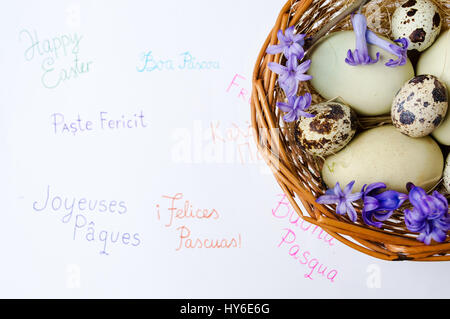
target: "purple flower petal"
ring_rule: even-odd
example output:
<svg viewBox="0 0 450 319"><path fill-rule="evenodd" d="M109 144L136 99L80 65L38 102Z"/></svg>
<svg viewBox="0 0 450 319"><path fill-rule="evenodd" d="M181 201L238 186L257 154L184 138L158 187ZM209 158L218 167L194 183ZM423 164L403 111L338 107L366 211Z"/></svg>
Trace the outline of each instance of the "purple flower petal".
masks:
<svg viewBox="0 0 450 319"><path fill-rule="evenodd" d="M374 211L380 206L378 200L375 198L370 196L366 196L364 199L364 204L363 211L368 212Z"/></svg>
<svg viewBox="0 0 450 319"><path fill-rule="evenodd" d="M267 48L266 51L267 54L277 54L283 52L284 48L284 46L280 44L281 45L272 45Z"/></svg>
<svg viewBox="0 0 450 319"><path fill-rule="evenodd" d="M300 74L296 74L295 79L296 77L296 80L303 82L311 80L313 77L310 75Z"/></svg>
<svg viewBox="0 0 450 319"><path fill-rule="evenodd" d="M292 106L289 104L282 102L277 102L276 105L280 110L284 112L288 112L292 111Z"/></svg>
<svg viewBox="0 0 450 319"><path fill-rule="evenodd" d="M283 44L286 44L289 40L289 38L288 37L284 35L282 30L278 30L277 35L278 40ZM288 28L287 30L286 28L285 33L288 32Z"/></svg>
<svg viewBox="0 0 450 319"><path fill-rule="evenodd" d="M304 55L304 50L303 48L305 35L301 34L294 34L295 30L293 26L288 28L284 32L280 29L277 33L277 37L279 41L279 44L270 46L265 50L269 54L277 54L281 52L288 58L295 57L299 59L302 59Z"/></svg>
<svg viewBox="0 0 450 319"><path fill-rule="evenodd" d="M296 79L295 78L291 78L287 77L289 78L283 79L283 78L279 80L280 87L282 88L285 93L287 97L291 97L295 95L296 94L298 89L297 85L298 83Z"/></svg>
<svg viewBox="0 0 450 319"><path fill-rule="evenodd" d="M426 193L422 188L418 187L413 187L409 193L409 199L411 203L414 207L423 205L422 204L422 200L426 195Z"/></svg>
<svg viewBox="0 0 450 319"><path fill-rule="evenodd" d="M426 224L426 220L425 216L421 214L421 212L415 209L411 210L407 209L404 211L405 219L405 223L408 229L413 232L420 232L425 228Z"/></svg>
<svg viewBox="0 0 450 319"><path fill-rule="evenodd" d="M322 204L336 204L339 200L339 196L335 195L321 195L316 201L317 203Z"/></svg>
<svg viewBox="0 0 450 319"><path fill-rule="evenodd" d="M377 183L373 183L369 185L367 186L368 185L367 184L363 186L363 192L366 194L370 193L377 189L383 189L387 187L386 184L379 182ZM366 189L366 185L367 187Z"/></svg>
<svg viewBox="0 0 450 319"><path fill-rule="evenodd" d="M347 212L348 217L349 217L352 222L356 222L357 220L357 214L355 209L351 203L352 202L346 202Z"/></svg>
<svg viewBox="0 0 450 319"><path fill-rule="evenodd" d="M305 52L303 48L300 44L296 43L293 43L288 49L284 49L285 54L287 57L291 57L293 56L297 58L298 59L302 59L304 56Z"/></svg>
<svg viewBox="0 0 450 319"><path fill-rule="evenodd" d="M408 196L405 194L390 190L382 192L382 189L386 189L386 184L378 182L368 185L364 185L362 188L364 206L362 213L364 222L369 225L381 228L382 224L375 221L375 220L384 221L388 219L393 213L397 209L407 200Z"/></svg>
<svg viewBox="0 0 450 319"><path fill-rule="evenodd" d="M278 82L280 86L284 91L287 97L289 97L296 94L298 87L300 81L306 81L312 79L312 76L302 74L309 69L311 61L308 60L299 65L296 57L291 56L287 59L286 66L283 66L277 63L271 62L268 64L268 68L279 75Z"/></svg>
<svg viewBox="0 0 450 319"><path fill-rule="evenodd" d="M339 182L337 182L334 187L333 189L335 194L341 197L344 197L345 196L341 189Z"/></svg>
<svg viewBox="0 0 450 319"><path fill-rule="evenodd" d="M268 62L268 68L275 73L280 75L285 73L289 70L288 69L287 67L274 62L270 62L269 64Z"/></svg>
<svg viewBox="0 0 450 319"><path fill-rule="evenodd" d="M426 244L426 245L430 245L432 237L431 236L431 235L425 232L419 235L417 239L422 242Z"/></svg>
<svg viewBox="0 0 450 319"><path fill-rule="evenodd" d="M292 39L294 43L298 43L301 46L305 45L304 44L304 40L306 36L305 34L295 34Z"/></svg>
<svg viewBox="0 0 450 319"><path fill-rule="evenodd" d="M373 213L373 217L379 221L385 221L389 219L392 215L394 211L386 211L380 212L376 211Z"/></svg>
<svg viewBox="0 0 450 319"><path fill-rule="evenodd" d="M370 57L368 50L367 42L366 38L367 24L365 16L362 14L358 13L353 15L352 15L351 19L356 39L356 47L353 53L350 49L347 53L347 57L345 60L346 63L353 66L360 65L364 65L376 63L379 59L379 54L377 54L377 58L375 60Z"/></svg>
<svg viewBox="0 0 450 319"><path fill-rule="evenodd" d="M362 198L362 193L360 192L356 192L358 193L347 194L346 196L347 200L353 202L358 200Z"/></svg>
<svg viewBox="0 0 450 319"><path fill-rule="evenodd" d="M383 207L383 210L395 210L397 209L406 201L407 197L406 195L392 190L388 190L375 196L375 197L379 202L381 207Z"/></svg>
<svg viewBox="0 0 450 319"><path fill-rule="evenodd" d="M340 214L341 215L345 215L347 212L347 208L346 201L339 201L338 205L337 206L336 213Z"/></svg>
<svg viewBox="0 0 450 319"><path fill-rule="evenodd" d="M355 183L355 181L351 181L350 183L346 185L343 191L344 194L346 195L350 193L351 193L353 187Z"/></svg>
<svg viewBox="0 0 450 319"><path fill-rule="evenodd" d="M298 118L302 117L309 118L315 117L315 115L302 111L298 110L297 112L297 116Z"/></svg>
<svg viewBox="0 0 450 319"><path fill-rule="evenodd" d="M418 240L423 242L428 245L430 244L432 239L438 242L442 242L446 240L448 230L450 230L450 217L448 213L448 201L443 195L436 191L432 195L428 195L424 190L411 184L409 194L409 198L414 207L412 210L405 210L405 224L410 231L419 233Z"/></svg>
<svg viewBox="0 0 450 319"><path fill-rule="evenodd" d="M312 101L312 95L309 93L305 93L303 101L305 102L302 105L302 109L306 109L311 105Z"/></svg>
<svg viewBox="0 0 450 319"><path fill-rule="evenodd" d="M296 70L299 73L305 73L309 69L311 64L311 60L306 60L306 61L302 63L299 65L298 66Z"/></svg>
<svg viewBox="0 0 450 319"><path fill-rule="evenodd" d="M282 118L287 122L292 122L297 120L301 117L313 117L314 115L305 112L303 111L310 106L311 102L311 96L308 92L303 96L292 96L288 97L288 103L281 102L277 102L277 106L284 112L290 112L286 115Z"/></svg>
<svg viewBox="0 0 450 319"><path fill-rule="evenodd" d="M375 226L373 227L381 228L382 227L382 223L373 220L373 212L371 211L364 212L363 210L362 216L364 223L370 226Z"/></svg>
<svg viewBox="0 0 450 319"><path fill-rule="evenodd" d="M397 60L390 59L385 65L391 67L401 66L407 63L407 56L408 40L403 38L395 41L396 43L400 43L402 46L398 46L377 36L373 31L367 30L366 35L367 42L370 44L375 45L384 50L396 56L397 56Z"/></svg>
<svg viewBox="0 0 450 319"><path fill-rule="evenodd" d="M352 194L351 190L353 187L354 181L346 186L343 192L338 182L332 189L328 189L325 193L327 194L318 198L315 202L322 203L333 204L337 204L336 209L336 214L343 215L347 214L350 219L354 222L357 220L357 214L352 202L362 197L362 193L358 193Z"/></svg>
<svg viewBox="0 0 450 319"><path fill-rule="evenodd" d="M445 211L448 207L448 202L447 198L438 192L436 191L433 192L433 196L438 202L438 204L437 204L440 208L441 209Z"/></svg>
<svg viewBox="0 0 450 319"><path fill-rule="evenodd" d="M287 39L292 40L293 40L294 32L294 26L292 26L288 28L285 31L285 35Z"/></svg>
<svg viewBox="0 0 450 319"><path fill-rule="evenodd" d="M283 117L283 119L284 121L290 123L288 122L292 122L296 121L296 112L294 111L292 111L290 112Z"/></svg>
<svg viewBox="0 0 450 319"><path fill-rule="evenodd" d="M444 242L447 236L446 232L443 231L439 229L435 228L431 233L431 237L437 242Z"/></svg>

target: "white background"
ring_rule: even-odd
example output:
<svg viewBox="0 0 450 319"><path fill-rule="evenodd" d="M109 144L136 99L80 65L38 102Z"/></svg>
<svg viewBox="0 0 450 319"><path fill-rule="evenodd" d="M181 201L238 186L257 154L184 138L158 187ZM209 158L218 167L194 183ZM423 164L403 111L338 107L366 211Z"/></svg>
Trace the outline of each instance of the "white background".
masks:
<svg viewBox="0 0 450 319"><path fill-rule="evenodd" d="M153 1L3 1L0 10L0 181L1 203L0 242L0 297L5 298L280 298L408 298L449 297L450 276L447 263L384 262L357 252L336 241L319 240L320 231L301 224L297 226L281 216L292 212L284 204L277 208L281 191L262 160L257 157L252 137L249 133L251 77L256 57L284 2L279 0L213 1ZM46 89L41 80L44 73L45 47L56 38L75 34L81 37L77 53L79 61L90 62L90 71ZM81 199L121 201L127 206L127 213L81 212L76 209L67 224L62 219L67 213L64 208L35 211L33 204L42 205L49 186L51 195L72 201ZM218 219L175 219L168 228L171 201L165 197L184 194L175 206L182 209L187 199L192 207L218 211ZM237 248L180 248L180 226L189 228L193 239L241 238ZM146 128L120 129L99 129L99 112L107 112L111 118L131 117L143 111ZM80 117L93 122L95 129L75 134L53 130L52 119L54 113L62 113L68 122ZM166 69L138 72L144 65L143 54L150 51L156 60L172 61L175 70ZM179 69L183 52L188 52L198 61L213 61L216 69ZM107 242L106 251L99 235L138 234L139 243ZM54 74L73 66L72 46L66 54L60 51L54 65ZM74 231L78 214L94 224L94 241L86 240L88 225ZM32 43L27 34L37 34L42 52L27 60L26 51ZM296 235L295 243L279 245L288 228ZM298 259L289 255L295 244L299 248ZM326 270L324 276L317 272L319 267ZM326 279L331 270L333 280Z"/></svg>

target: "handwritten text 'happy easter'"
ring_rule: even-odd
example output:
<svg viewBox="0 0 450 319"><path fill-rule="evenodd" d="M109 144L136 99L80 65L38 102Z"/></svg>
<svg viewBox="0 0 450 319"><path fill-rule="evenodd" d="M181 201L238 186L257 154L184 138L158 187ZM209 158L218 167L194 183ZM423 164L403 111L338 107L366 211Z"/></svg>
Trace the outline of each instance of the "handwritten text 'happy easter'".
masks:
<svg viewBox="0 0 450 319"><path fill-rule="evenodd" d="M82 75L91 71L93 61L80 61L79 57L80 49L80 43L83 37L78 33L58 35L50 38L40 39L36 30L31 31L26 29L22 29L19 34L19 41L26 44L26 48L24 52L25 61L30 61L38 59L41 63L41 67L43 72L41 78L41 82L44 87L50 89L55 88L66 81L75 79Z"/></svg>

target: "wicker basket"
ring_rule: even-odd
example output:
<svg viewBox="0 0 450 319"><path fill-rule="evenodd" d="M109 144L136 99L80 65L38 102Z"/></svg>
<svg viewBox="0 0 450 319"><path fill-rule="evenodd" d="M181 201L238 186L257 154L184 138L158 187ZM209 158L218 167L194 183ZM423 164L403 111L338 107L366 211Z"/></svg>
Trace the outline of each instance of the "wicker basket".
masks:
<svg viewBox="0 0 450 319"><path fill-rule="evenodd" d="M396 211L389 220L384 223L382 228L369 227L361 220L361 207L356 207L359 217L356 223L352 222L345 216L336 215L334 206L316 204L316 198L324 194L326 189L321 177L322 160L306 153L295 141L293 134L293 124L283 122L281 113L276 106L276 102L285 99L283 91L277 86L277 75L267 68L268 62L280 62L283 58L282 54L272 55L265 54L267 47L278 43L277 31L294 25L297 33L304 33L309 37L318 38L324 34L320 31L343 10L354 3L350 0L290 0L283 7L270 34L263 45L256 62L252 82L251 116L253 131L259 151L273 172L276 179L299 216L306 221L319 226L339 241L357 250L373 257L386 260L443 261L450 260L450 237L443 243L426 245L416 240L418 234L410 232L406 227L404 221L403 207ZM373 0L362 8L368 19L369 28L385 35L390 36L390 16L398 5L405 1L383 0ZM443 14L443 30L448 29L450 24L450 0L435 0ZM365 128L390 122L390 117L360 118L360 125ZM301 82L298 92L311 92L314 104L324 101L307 82ZM350 19L348 16L327 32L352 29Z"/></svg>

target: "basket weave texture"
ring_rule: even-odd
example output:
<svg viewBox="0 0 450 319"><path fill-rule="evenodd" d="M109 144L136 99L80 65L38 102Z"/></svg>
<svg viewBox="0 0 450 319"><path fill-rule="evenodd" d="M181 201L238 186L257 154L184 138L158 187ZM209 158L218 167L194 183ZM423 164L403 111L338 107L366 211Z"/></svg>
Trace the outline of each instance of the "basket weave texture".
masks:
<svg viewBox="0 0 450 319"><path fill-rule="evenodd" d="M356 208L359 217L356 223L350 221L347 217L336 214L334 205L321 205L316 203L316 198L324 194L326 189L321 177L322 159L309 155L296 143L294 135L294 124L283 122L283 115L276 106L276 102L285 100L284 92L278 87L276 74L267 67L269 62L281 63L284 58L281 54L273 55L266 54L267 47L278 43L277 32L294 25L297 33L302 33L314 37L323 27L353 2L349 0L290 0L283 7L258 56L254 70L252 81L251 116L253 131L259 151L271 169L278 183L286 195L298 215L306 221L319 226L336 239L350 247L373 257L385 260L444 261L450 260L450 235L445 242L426 245L416 240L418 234L410 232L405 226L403 210L408 207L403 206L380 228L368 226L361 220L361 207ZM371 0L361 11L366 15L369 29L390 37L390 18L395 8L405 1L385 0ZM442 32L450 27L450 0L434 0L443 15ZM373 118L359 118L362 130L391 122L390 116ZM298 93L310 92L313 97L313 104L324 101L307 82L301 82ZM330 32L353 29L349 16L331 29Z"/></svg>

